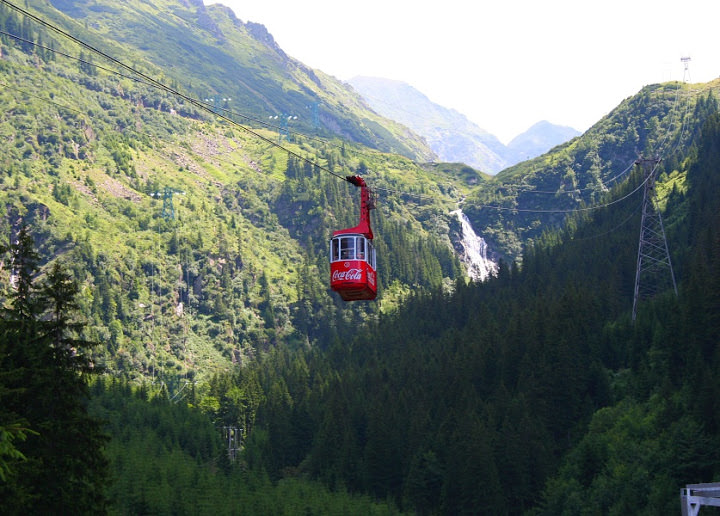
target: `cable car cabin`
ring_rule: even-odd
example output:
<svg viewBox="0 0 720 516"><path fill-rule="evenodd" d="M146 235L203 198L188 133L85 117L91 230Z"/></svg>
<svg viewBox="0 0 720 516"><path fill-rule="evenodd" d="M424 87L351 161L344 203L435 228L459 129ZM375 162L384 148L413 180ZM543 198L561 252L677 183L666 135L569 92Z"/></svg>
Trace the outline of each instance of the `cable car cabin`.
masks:
<svg viewBox="0 0 720 516"><path fill-rule="evenodd" d="M370 223L369 210L374 208L375 204L370 190L363 179L359 176L348 176L345 180L361 188L360 222L356 227L334 231L330 244L331 289L339 293L342 299L346 301L365 300L374 300L377 295L377 281L375 249L372 244L373 235Z"/></svg>
<svg viewBox="0 0 720 516"><path fill-rule="evenodd" d="M374 248L370 239L361 234L348 233L333 236L330 247L331 287L334 291L338 292L344 301L365 300L372 300L376 298L377 292L376 257Z"/></svg>

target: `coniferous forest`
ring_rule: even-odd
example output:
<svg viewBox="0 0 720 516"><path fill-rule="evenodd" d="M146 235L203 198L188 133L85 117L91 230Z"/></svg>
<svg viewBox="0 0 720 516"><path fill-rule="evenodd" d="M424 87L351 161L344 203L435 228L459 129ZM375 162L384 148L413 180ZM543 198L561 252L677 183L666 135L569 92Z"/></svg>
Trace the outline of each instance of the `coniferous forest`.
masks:
<svg viewBox="0 0 720 516"><path fill-rule="evenodd" d="M458 284L453 294L431 293L412 298L394 316L383 318L350 341L336 341L326 350L291 354L278 352L259 364L258 376L266 394L254 425L263 429L247 443L272 477L280 478L288 471L323 479L326 484L347 486L422 514L671 514L679 510L678 491L684 484L710 481L718 477L717 377L718 369L718 197L720 117L709 119L688 164L687 192L670 194L667 207L670 247L686 249L675 260L680 279L679 296L669 293L643 305L633 323L630 314L638 220L622 211L601 210L532 248L520 267L502 267L496 277L480 285ZM233 379L236 385L248 380L244 371Z"/></svg>
<svg viewBox="0 0 720 516"><path fill-rule="evenodd" d="M0 301L0 505L3 514L498 514L502 515L677 514L681 487L720 478L720 116L716 97L720 83L646 86L580 137L491 178L464 165L430 163L422 141L371 112L342 84L287 57L261 25L240 22L221 7L172 0L112 2L59 1L0 5L0 197ZM327 241L333 230L356 224L358 192L341 179L354 173L367 178L380 196L372 220L378 257L380 295L377 302L346 304L328 289ZM662 217L677 285L642 299L632 317L644 175L635 158L660 155L653 194ZM452 212L460 206L497 251L498 271L482 283L467 280L459 255L460 226ZM290 113L322 99L317 128L307 119L294 131L261 124L268 111ZM237 107L193 101L232 83L248 115L238 124ZM94 51L101 47L135 66L119 74ZM163 43L134 41L153 23L163 27ZM92 43L81 51L53 28L61 27ZM179 71L166 64L174 51L185 56ZM160 77L172 87L160 90L148 77ZM101 35L112 26L116 39Z"/></svg>

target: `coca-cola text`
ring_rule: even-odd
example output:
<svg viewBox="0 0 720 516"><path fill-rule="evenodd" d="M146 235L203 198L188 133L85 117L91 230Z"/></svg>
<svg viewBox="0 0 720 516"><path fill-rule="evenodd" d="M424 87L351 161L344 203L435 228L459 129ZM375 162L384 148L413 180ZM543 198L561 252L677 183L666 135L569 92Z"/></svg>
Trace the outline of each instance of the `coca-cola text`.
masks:
<svg viewBox="0 0 720 516"><path fill-rule="evenodd" d="M362 271L358 267L353 269L349 269L345 271L334 270L332 274L332 281L360 281Z"/></svg>

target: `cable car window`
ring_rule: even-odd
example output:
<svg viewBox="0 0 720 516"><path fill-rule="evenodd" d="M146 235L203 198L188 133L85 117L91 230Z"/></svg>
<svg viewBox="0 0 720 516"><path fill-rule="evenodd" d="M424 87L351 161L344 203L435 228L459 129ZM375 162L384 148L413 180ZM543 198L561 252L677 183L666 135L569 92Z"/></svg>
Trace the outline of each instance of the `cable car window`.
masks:
<svg viewBox="0 0 720 516"><path fill-rule="evenodd" d="M339 236L335 237L331 240L330 251L330 260L333 262L344 260L360 260L365 261L375 269L376 267L376 250L373 245L372 241L361 235L354 235L350 236Z"/></svg>
<svg viewBox="0 0 720 516"><path fill-rule="evenodd" d="M335 261L339 260L340 253L339 252L339 239L335 238L333 238L331 242L331 261Z"/></svg>
<svg viewBox="0 0 720 516"><path fill-rule="evenodd" d="M376 253L375 249L370 241L367 241L367 252L368 252L366 260L371 266L374 269L376 269Z"/></svg>
<svg viewBox="0 0 720 516"><path fill-rule="evenodd" d="M357 237L357 242L356 246L357 252L357 260L365 260L367 255L367 251L366 247L367 241L364 237Z"/></svg>
<svg viewBox="0 0 720 516"><path fill-rule="evenodd" d="M346 260L351 259L355 259L355 237L343 237L340 241L340 253L341 259Z"/></svg>

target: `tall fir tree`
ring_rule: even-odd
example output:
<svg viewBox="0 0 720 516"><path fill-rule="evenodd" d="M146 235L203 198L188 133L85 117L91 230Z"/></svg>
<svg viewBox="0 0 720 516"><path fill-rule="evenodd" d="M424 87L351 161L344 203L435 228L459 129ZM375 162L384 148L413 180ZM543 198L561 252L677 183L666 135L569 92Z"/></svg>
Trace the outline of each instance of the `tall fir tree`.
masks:
<svg viewBox="0 0 720 516"><path fill-rule="evenodd" d="M4 514L38 513L99 514L106 512L105 489L107 478L107 462L102 451L106 440L100 422L87 414L87 375L93 368L87 353L91 344L76 337L79 326L71 321L78 285L55 263L42 281L38 281L39 258L34 249L32 236L26 228L22 228L8 250L12 282L0 323L0 383L0 395L5 394L0 411L0 426L25 423L31 431L25 440L16 443L16 451L24 455L24 460L13 462L0 489Z"/></svg>

